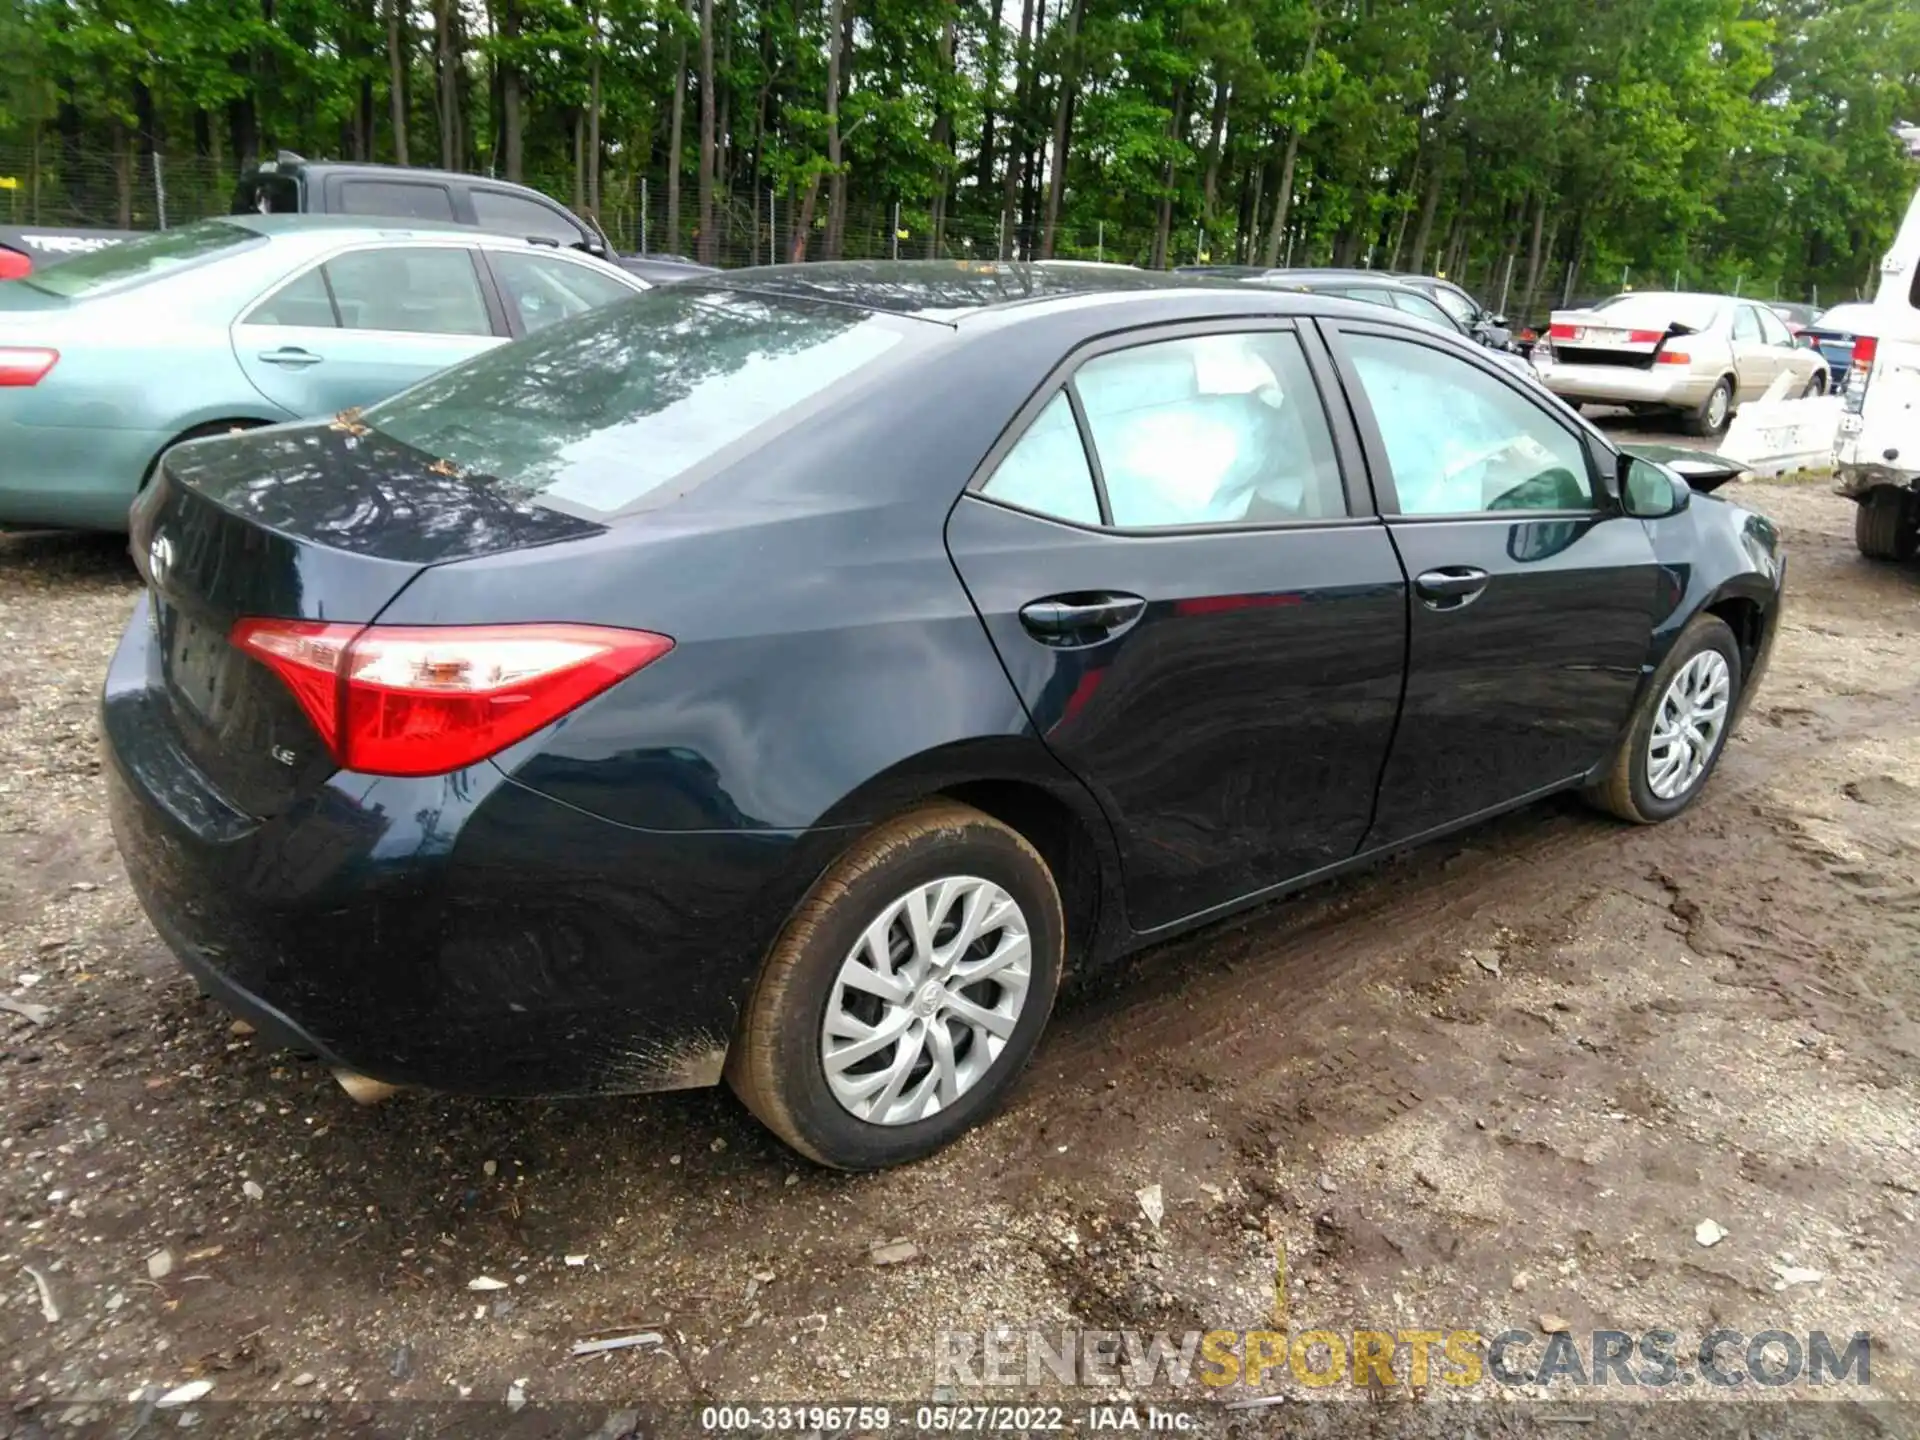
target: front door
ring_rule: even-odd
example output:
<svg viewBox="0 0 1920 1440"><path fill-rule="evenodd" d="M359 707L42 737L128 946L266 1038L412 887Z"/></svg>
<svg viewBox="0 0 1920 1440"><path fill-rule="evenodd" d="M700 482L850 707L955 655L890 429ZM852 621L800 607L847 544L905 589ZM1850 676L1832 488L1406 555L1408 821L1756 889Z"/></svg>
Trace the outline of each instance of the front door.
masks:
<svg viewBox="0 0 1920 1440"><path fill-rule="evenodd" d="M1657 580L1653 550L1642 523L1624 515L1594 472L1587 438L1557 404L1491 365L1406 334L1343 321L1331 329L1373 470L1376 495L1411 584L1408 674L1404 706L1367 845L1395 844L1581 776L1605 758L1626 720L1649 649Z"/></svg>
<svg viewBox="0 0 1920 1440"><path fill-rule="evenodd" d="M464 246L392 246L346 251L294 277L247 312L231 332L236 358L257 391L292 416L314 417L376 402L450 365L503 342L505 329L487 298L471 251Z"/></svg>
<svg viewBox="0 0 1920 1440"><path fill-rule="evenodd" d="M1094 792L1112 822L1123 861L1130 924L1143 932L1195 915L1351 856L1365 831L1399 703L1407 628L1404 579L1383 525L1370 511L1350 423L1336 430L1321 397L1335 385L1316 336L1283 324L1261 329L1138 332L1106 343L1061 386L1036 398L948 520L948 548L1039 737Z"/></svg>

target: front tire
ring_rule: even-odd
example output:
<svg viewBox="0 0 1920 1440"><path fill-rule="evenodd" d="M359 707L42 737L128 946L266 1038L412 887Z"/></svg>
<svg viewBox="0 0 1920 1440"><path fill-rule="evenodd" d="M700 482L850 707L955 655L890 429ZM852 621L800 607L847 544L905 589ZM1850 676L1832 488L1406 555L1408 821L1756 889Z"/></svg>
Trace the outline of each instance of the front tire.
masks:
<svg viewBox="0 0 1920 1440"><path fill-rule="evenodd" d="M1626 821L1641 824L1659 823L1681 813L1696 799L1719 761L1737 708L1743 678L1741 653L1731 629L1717 617L1701 614L1686 626L1648 685L1608 773L1584 793L1591 804Z"/></svg>
<svg viewBox="0 0 1920 1440"><path fill-rule="evenodd" d="M1855 519L1856 545L1861 554L1870 559L1903 562L1911 559L1920 548L1920 500L1911 492L1890 486L1879 486L1858 498Z"/></svg>
<svg viewBox="0 0 1920 1440"><path fill-rule="evenodd" d="M976 809L954 802L937 802L903 814L866 835L821 878L786 926L762 970L727 1065L727 1080L745 1105L784 1142L819 1163L844 1170L874 1169L921 1158L957 1138L997 1109L1030 1057L1047 1022L1060 979L1065 936L1060 899L1047 863L1021 835Z"/></svg>

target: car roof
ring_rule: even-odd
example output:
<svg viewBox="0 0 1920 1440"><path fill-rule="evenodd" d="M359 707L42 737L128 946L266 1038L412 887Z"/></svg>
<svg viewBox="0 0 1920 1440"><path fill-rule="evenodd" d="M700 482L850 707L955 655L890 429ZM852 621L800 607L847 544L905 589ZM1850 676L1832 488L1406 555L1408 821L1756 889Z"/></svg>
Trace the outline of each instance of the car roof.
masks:
<svg viewBox="0 0 1920 1440"><path fill-rule="evenodd" d="M732 270L692 282L704 287L858 306L863 309L950 322L970 313L996 311L1043 302L1093 296L1109 297L1209 291L1246 294L1245 285L1216 278L1093 265L1049 265L1019 261L935 261L822 262Z"/></svg>
<svg viewBox="0 0 1920 1440"><path fill-rule="evenodd" d="M370 235L402 236L416 233L429 236L458 235L473 236L480 228L454 222L360 215L293 213L256 214L248 212L216 217L221 221L267 236L314 233L364 232Z"/></svg>

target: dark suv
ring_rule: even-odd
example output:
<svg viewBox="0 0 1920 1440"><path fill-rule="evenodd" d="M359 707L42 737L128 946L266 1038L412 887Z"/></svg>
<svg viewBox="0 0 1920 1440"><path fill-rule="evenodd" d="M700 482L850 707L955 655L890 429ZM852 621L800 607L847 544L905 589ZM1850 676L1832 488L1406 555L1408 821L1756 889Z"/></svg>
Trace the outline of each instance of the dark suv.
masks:
<svg viewBox="0 0 1920 1440"><path fill-rule="evenodd" d="M437 170L357 162L313 161L284 150L240 180L231 212L344 214L459 223L524 239L578 249L609 260L657 284L707 272L707 268L675 256L620 256L595 222L577 215L548 196L522 185L488 177Z"/></svg>

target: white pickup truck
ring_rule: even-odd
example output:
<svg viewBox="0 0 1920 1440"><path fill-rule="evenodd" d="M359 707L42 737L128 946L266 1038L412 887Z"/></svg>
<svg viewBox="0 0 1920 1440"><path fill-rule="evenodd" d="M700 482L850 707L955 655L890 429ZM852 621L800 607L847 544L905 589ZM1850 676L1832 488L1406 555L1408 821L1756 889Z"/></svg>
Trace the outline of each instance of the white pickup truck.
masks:
<svg viewBox="0 0 1920 1440"><path fill-rule="evenodd" d="M1874 559L1909 560L1920 550L1920 192L1916 194L1882 269L1874 302L1877 335L1856 339L1844 394L1846 407L1836 444L1835 463L1840 492L1857 501L1855 539L1862 554ZM1920 126L1902 137L1920 157Z"/></svg>

